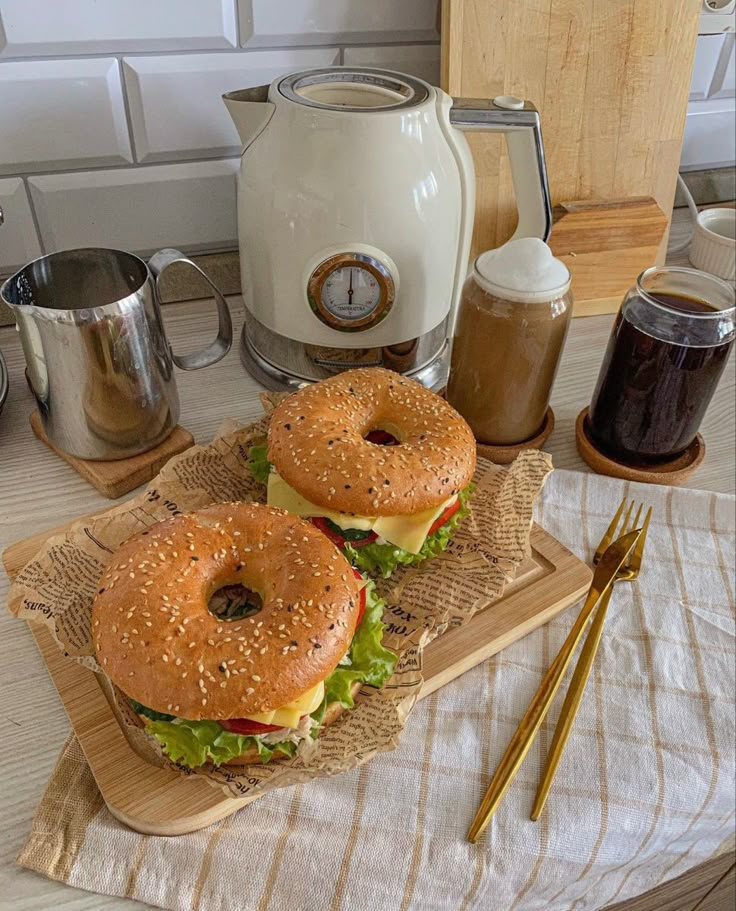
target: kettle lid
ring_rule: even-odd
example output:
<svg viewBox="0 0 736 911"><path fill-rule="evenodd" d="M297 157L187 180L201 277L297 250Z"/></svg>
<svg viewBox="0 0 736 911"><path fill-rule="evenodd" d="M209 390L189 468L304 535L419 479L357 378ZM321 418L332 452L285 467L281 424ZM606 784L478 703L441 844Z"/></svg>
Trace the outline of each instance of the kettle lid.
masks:
<svg viewBox="0 0 736 911"><path fill-rule="evenodd" d="M414 107L427 100L431 90L430 86L417 78L392 71L365 67L327 67L303 71L285 76L278 83L277 89L280 95L295 103L325 110L367 113L392 111Z"/></svg>

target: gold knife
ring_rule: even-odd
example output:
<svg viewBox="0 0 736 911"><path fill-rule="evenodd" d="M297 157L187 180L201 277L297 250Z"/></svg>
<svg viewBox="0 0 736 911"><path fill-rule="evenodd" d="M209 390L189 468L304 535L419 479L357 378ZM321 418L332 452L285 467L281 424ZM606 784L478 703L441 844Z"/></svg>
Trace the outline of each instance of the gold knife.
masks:
<svg viewBox="0 0 736 911"><path fill-rule="evenodd" d="M490 820L517 773L545 717L590 617L602 598L614 584L618 571L625 565L642 531L638 529L614 541L605 552L595 571L590 590L582 610L557 656L549 668L505 752L494 775L468 832L468 840L474 844L488 826Z"/></svg>

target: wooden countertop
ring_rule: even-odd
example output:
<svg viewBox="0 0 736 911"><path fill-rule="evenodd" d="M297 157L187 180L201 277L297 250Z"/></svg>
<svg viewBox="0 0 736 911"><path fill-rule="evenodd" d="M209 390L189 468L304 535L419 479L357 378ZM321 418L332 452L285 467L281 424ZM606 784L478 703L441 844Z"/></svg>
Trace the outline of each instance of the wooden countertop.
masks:
<svg viewBox="0 0 736 911"><path fill-rule="evenodd" d="M0 665L0 702L3 718L0 763L0 905L19 911L55 907L63 911L133 908L133 903L71 889L15 866L14 860L29 830L32 816L70 727L67 719L26 626L0 609L0 634L3 644L3 659ZM34 404L23 375L24 363L17 333L10 327L0 329L0 346L9 367L10 393L0 420L0 548L16 540L110 504L33 436L28 420ZM575 449L574 424L577 414L589 401L613 318L608 315L574 320L553 394L556 428L546 447L557 467L588 471ZM219 365L201 371L177 374L182 407L181 423L193 433L197 442L208 442L226 417L247 421L260 415L259 386L242 368L237 344ZM736 492L735 433L736 358L732 357L702 427L707 446L706 460L690 485L720 492ZM214 307L194 301L164 308L170 339L179 354L194 349L215 333ZM240 298L229 298L237 333L243 324L243 306ZM0 599L4 604L8 581L0 571Z"/></svg>

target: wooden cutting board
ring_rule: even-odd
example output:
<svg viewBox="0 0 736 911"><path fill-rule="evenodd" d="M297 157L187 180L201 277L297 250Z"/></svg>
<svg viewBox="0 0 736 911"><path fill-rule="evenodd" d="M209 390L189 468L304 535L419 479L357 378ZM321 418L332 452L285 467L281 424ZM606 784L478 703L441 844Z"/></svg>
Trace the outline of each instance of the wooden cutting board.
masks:
<svg viewBox="0 0 736 911"><path fill-rule="evenodd" d="M103 797L112 815L139 832L157 835L177 835L201 829L237 811L258 796L238 799L225 796L221 789L196 776L186 777L148 764L132 749L118 722L95 673L65 658L44 625L31 625L31 629ZM479 613L465 626L452 629L431 643L423 654L423 672L425 680L419 699L426 696L545 623L578 600L587 591L593 571L537 524L531 532L531 554L499 601ZM45 540L69 527L64 525L9 546L1 556L8 575L13 578L34 555Z"/></svg>
<svg viewBox="0 0 736 911"><path fill-rule="evenodd" d="M529 99L540 111L553 207L575 200L604 203L650 197L667 217L672 212L701 8L701 0L549 0L543 4L533 0L442 0L442 87L454 97L489 98L508 93ZM516 224L516 209L504 139L497 134L468 134L475 164L477 184L473 255L501 244L511 236ZM617 272L617 287L631 287L646 251L626 262L603 245L594 267L609 278ZM618 309L617 292L589 291L585 283L576 289L578 264L571 265L577 316L602 311L600 300L608 298L607 311ZM662 230L649 266L664 261L667 231ZM589 269L592 258L589 254L579 265ZM632 213L623 211L619 217L625 221Z"/></svg>

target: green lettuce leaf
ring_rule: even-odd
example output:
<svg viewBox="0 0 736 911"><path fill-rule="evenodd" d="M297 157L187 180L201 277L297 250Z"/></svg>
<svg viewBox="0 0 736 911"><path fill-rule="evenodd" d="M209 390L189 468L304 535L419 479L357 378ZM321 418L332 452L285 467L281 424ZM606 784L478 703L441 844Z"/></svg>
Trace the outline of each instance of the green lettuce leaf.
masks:
<svg viewBox="0 0 736 911"><path fill-rule="evenodd" d="M176 718L171 721L151 721L146 724L146 731L157 739L166 755L174 761L191 768L198 767L208 762L218 765L238 756L247 748L255 738L236 734L226 731L215 721L192 721Z"/></svg>
<svg viewBox="0 0 736 911"><path fill-rule="evenodd" d="M323 700L316 710L311 713L311 718L321 725L327 706L327 701L324 697Z"/></svg>
<svg viewBox="0 0 736 911"><path fill-rule="evenodd" d="M352 683L361 681L361 672L350 668L337 667L325 680L325 704L336 702L340 703L343 707L352 708L354 704L354 700L351 691Z"/></svg>
<svg viewBox="0 0 736 911"><path fill-rule="evenodd" d="M291 741L286 741L271 745L272 753L280 752L292 758L297 752L297 744Z"/></svg>
<svg viewBox="0 0 736 911"><path fill-rule="evenodd" d="M343 551L350 562L362 572L389 578L398 565L410 565L417 564L428 558L436 556L445 550L452 535L460 523L470 512L469 500L475 485L471 484L458 494L461 505L457 512L435 532L427 537L419 553L413 554L392 544L380 544L374 543L354 548L348 543L343 547Z"/></svg>
<svg viewBox="0 0 736 911"><path fill-rule="evenodd" d="M396 655L381 644L385 627L381 620L385 604L375 591L375 584L371 580L366 587L366 609L360 624L354 636L348 653L351 661L350 666L339 666L325 679L325 705L331 702L339 702L344 708L352 708L354 704L351 689L353 683L358 682L379 688L392 675L397 658ZM317 712L324 714L324 707L320 706Z"/></svg>
<svg viewBox="0 0 736 911"><path fill-rule="evenodd" d="M269 473L272 469L272 465L268 459L267 450L267 445L255 445L250 448L249 455L248 466L255 478L262 484L267 485Z"/></svg>
<svg viewBox="0 0 736 911"><path fill-rule="evenodd" d="M265 744L261 737L235 734L227 731L214 721L191 721L174 717L173 720L151 720L146 725L146 732L155 737L168 757L174 761L191 768L199 767L208 762L219 765L242 754L245 750L256 747L261 763L267 763L278 752L292 757L296 752L296 744L289 741L272 744Z"/></svg>

